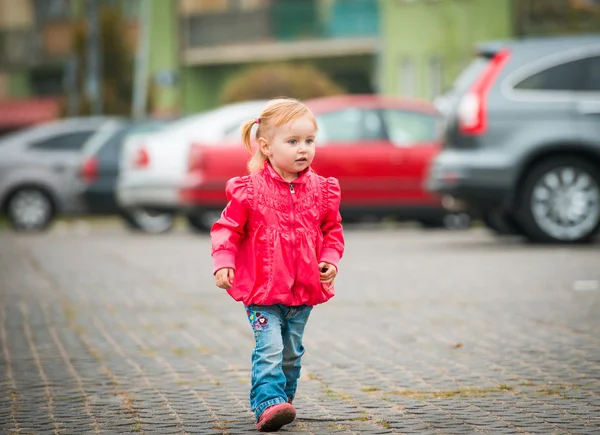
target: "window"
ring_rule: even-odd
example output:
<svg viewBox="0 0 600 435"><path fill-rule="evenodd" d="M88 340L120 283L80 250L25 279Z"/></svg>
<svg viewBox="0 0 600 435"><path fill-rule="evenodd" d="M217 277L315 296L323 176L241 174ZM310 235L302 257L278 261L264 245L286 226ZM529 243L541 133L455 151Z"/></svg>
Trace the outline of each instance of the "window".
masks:
<svg viewBox="0 0 600 435"><path fill-rule="evenodd" d="M414 143L435 141L439 138L440 128L440 119L438 116L417 112L398 110L384 110L383 115L384 121L387 127L387 133L390 141L397 145L410 145Z"/></svg>
<svg viewBox="0 0 600 435"><path fill-rule="evenodd" d="M434 56L430 61L430 69L431 99L435 99L437 97L442 94L442 84L443 80L442 73L442 62L440 57Z"/></svg>
<svg viewBox="0 0 600 435"><path fill-rule="evenodd" d="M403 59L400 65L398 77L398 85L399 95L407 97L413 97L415 94L415 77L414 64L412 59L407 58Z"/></svg>
<svg viewBox="0 0 600 435"><path fill-rule="evenodd" d="M576 90L580 80L582 68L584 65L584 60L576 60L554 66L532 75L522 81L515 86L515 89L522 90L560 91L567 91Z"/></svg>
<svg viewBox="0 0 600 435"><path fill-rule="evenodd" d="M361 134L361 112L357 109L347 109L323 114L317 117L319 128L319 132L317 136L317 143L323 143L333 141L356 141L360 140Z"/></svg>
<svg viewBox="0 0 600 435"><path fill-rule="evenodd" d="M44 68L46 69L32 70L30 72L30 80L31 86L36 95L43 96L49 95L52 96L60 95L64 92L63 83L63 77L64 73L61 69Z"/></svg>
<svg viewBox="0 0 600 435"><path fill-rule="evenodd" d="M104 162L111 162L118 161L121 153L123 143L125 138L130 131L128 128L123 128L115 131L114 133L101 148L98 152L98 158Z"/></svg>
<svg viewBox="0 0 600 435"><path fill-rule="evenodd" d="M600 56L595 56L597 57L588 58L585 65L584 72L584 79L582 82L582 86L580 90L590 92L600 92Z"/></svg>
<svg viewBox="0 0 600 435"><path fill-rule="evenodd" d="M36 17L38 22L44 22L59 19L68 18L70 11L70 4L69 0L35 0L35 11Z"/></svg>
<svg viewBox="0 0 600 435"><path fill-rule="evenodd" d="M385 138L385 130L380 116L378 112L374 110L366 110L354 108L350 108L318 115L317 120L319 127L319 132L317 136L317 143L322 144L329 142L355 142L367 140L376 140Z"/></svg>
<svg viewBox="0 0 600 435"><path fill-rule="evenodd" d="M70 133L62 134L48 138L43 139L37 142L32 143L29 149L48 151L76 151L81 150L83 146L93 133L93 131L81 131Z"/></svg>
<svg viewBox="0 0 600 435"><path fill-rule="evenodd" d="M140 4L141 4L140 0L122 0L121 4L122 6L122 10L125 16L131 18L135 18L139 16L140 14Z"/></svg>

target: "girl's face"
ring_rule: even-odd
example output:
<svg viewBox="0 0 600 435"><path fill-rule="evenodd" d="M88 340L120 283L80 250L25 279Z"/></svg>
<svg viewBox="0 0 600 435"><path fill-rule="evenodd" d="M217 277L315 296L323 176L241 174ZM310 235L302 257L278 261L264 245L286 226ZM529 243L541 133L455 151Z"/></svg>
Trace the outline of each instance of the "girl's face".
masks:
<svg viewBox="0 0 600 435"><path fill-rule="evenodd" d="M313 118L309 115L305 115L280 126L274 127L272 133L270 142L263 138L259 138L259 143L262 151L269 159L272 166L279 175L286 181L292 181L298 177L298 173L307 168L313 161L315 154L315 139L317 132L315 127Z"/></svg>

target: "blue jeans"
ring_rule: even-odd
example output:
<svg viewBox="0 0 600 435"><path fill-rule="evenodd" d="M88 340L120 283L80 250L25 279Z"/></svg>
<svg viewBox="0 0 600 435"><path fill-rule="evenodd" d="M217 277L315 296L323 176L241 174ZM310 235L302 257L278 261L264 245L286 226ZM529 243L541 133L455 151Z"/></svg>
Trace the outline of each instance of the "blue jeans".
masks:
<svg viewBox="0 0 600 435"><path fill-rule="evenodd" d="M313 306L306 306L290 307L278 304L270 306L251 305L246 307L246 312L255 336L256 346L252 354L252 371L250 397L251 410L255 413L257 420L265 409L273 405L290 401L294 398L301 369L301 358L305 351L302 341L305 326Z"/></svg>

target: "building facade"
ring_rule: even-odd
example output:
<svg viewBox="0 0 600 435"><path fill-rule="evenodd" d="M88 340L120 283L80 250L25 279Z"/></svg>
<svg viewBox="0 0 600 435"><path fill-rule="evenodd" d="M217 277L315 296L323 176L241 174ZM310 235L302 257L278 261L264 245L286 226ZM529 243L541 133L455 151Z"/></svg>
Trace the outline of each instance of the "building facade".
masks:
<svg viewBox="0 0 600 435"><path fill-rule="evenodd" d="M478 42L518 37L545 36L558 34L591 33L600 33L600 0L381 0L381 33L382 47L380 89L381 93L430 100L443 93L471 58L474 45Z"/></svg>
<svg viewBox="0 0 600 435"><path fill-rule="evenodd" d="M350 92L375 92L377 79L377 56L380 51L380 21L379 12L380 2L375 0L178 0L178 9L180 36L180 57L183 103L186 111L196 111L219 104L219 95L227 81L248 66L280 61L309 63L318 68Z"/></svg>
<svg viewBox="0 0 600 435"><path fill-rule="evenodd" d="M74 65L73 59L76 48L72 30L74 24L87 22L91 1L120 7L125 18L123 37L132 56L136 56L143 68L130 72L134 81L140 79L149 85L153 114L191 113L220 105L223 90L229 81L247 67L275 62L308 63L318 68L351 93L377 93L431 100L442 93L471 58L473 46L480 41L532 35L596 32L600 31L600 1L596 0L17 0L0 0L0 132L3 120L14 115L5 103L19 99L25 115L33 117L38 99L73 98L73 81L78 67L85 69L87 65ZM26 100L32 100L28 111Z"/></svg>
<svg viewBox="0 0 600 435"><path fill-rule="evenodd" d="M473 45L481 40L502 39L512 36L513 32L512 7L512 0L382 0L382 36L383 44L381 92L385 94L430 100L441 94L471 58Z"/></svg>
<svg viewBox="0 0 600 435"><path fill-rule="evenodd" d="M87 18L88 0L0 0L0 132L25 127L32 124L61 116L65 109L65 103L75 91L75 79L78 68L85 68L84 62L75 62L77 46L76 30L77 26L84 26ZM136 0L100 0L98 4L114 4L122 8L125 25L121 37L125 41L126 50L133 51L136 45L138 22L136 15ZM54 110L49 109L54 104Z"/></svg>

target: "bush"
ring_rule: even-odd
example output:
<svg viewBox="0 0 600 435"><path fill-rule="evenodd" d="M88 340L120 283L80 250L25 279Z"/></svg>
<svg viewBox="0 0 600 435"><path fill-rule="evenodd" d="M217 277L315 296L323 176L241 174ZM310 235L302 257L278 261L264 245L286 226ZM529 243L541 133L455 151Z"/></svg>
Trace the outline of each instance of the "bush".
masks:
<svg viewBox="0 0 600 435"><path fill-rule="evenodd" d="M221 97L221 103L226 104L236 102L259 99L269 99L284 96L304 100L319 97L343 94L345 90L334 82L324 73L309 65L275 64L252 67L242 72L224 87Z"/></svg>

